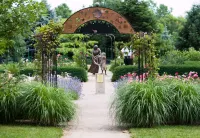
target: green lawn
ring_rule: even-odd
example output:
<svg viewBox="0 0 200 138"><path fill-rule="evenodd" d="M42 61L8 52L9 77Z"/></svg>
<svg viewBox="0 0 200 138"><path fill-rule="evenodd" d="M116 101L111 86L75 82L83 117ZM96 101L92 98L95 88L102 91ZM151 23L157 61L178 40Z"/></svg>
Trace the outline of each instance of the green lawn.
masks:
<svg viewBox="0 0 200 138"><path fill-rule="evenodd" d="M62 134L62 130L61 128L51 127L45 127L29 126L8 126L0 125L0 138L61 138Z"/></svg>
<svg viewBox="0 0 200 138"><path fill-rule="evenodd" d="M200 125L199 127L197 126L163 126L165 127L148 128L137 128L131 129L131 138L200 138Z"/></svg>

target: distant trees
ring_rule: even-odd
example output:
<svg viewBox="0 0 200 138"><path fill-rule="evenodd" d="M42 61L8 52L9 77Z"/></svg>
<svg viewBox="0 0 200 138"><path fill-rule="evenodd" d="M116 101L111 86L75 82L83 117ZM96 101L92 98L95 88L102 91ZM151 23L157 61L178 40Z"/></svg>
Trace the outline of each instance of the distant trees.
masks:
<svg viewBox="0 0 200 138"><path fill-rule="evenodd" d="M69 8L64 2L63 4L62 4L55 8L55 9L57 16L59 16L63 18L68 18L71 14L72 12Z"/></svg>
<svg viewBox="0 0 200 138"><path fill-rule="evenodd" d="M180 33L179 42L178 40L177 48L183 50L183 49L187 49L191 47L196 48L194 49L199 50L200 48L200 5L193 5L192 9L189 11L186 18L187 20L183 28Z"/></svg>

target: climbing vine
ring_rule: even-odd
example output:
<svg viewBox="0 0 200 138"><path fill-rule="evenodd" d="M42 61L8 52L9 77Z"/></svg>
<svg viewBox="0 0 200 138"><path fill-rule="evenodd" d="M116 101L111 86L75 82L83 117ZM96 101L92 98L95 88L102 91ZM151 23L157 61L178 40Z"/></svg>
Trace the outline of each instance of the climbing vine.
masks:
<svg viewBox="0 0 200 138"><path fill-rule="evenodd" d="M155 77L157 74L158 70L159 60L156 55L156 49L154 43L155 45L155 34L152 34L148 35L144 33L137 33L132 36L131 44L133 49L136 50L136 54L140 60L138 64L141 65L141 70L148 70L150 77Z"/></svg>
<svg viewBox="0 0 200 138"><path fill-rule="evenodd" d="M57 63L57 54L56 50L59 45L59 40L58 38L62 31L62 25L55 23L52 20L50 23L37 29L35 37L36 38L36 42L35 47L37 51L37 56L36 54L37 59L36 63L35 61L38 70L38 74L42 77L42 81L45 82L47 81L48 73L53 74L53 71Z"/></svg>

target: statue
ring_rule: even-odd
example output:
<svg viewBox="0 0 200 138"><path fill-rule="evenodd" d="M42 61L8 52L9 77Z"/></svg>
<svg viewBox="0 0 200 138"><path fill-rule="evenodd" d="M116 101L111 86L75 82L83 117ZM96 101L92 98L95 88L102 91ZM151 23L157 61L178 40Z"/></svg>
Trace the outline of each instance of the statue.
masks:
<svg viewBox="0 0 200 138"><path fill-rule="evenodd" d="M100 64L102 72L102 75L104 70L105 72L105 76L106 74L106 69L107 71L106 62L106 53L102 52L101 56L101 60Z"/></svg>
<svg viewBox="0 0 200 138"><path fill-rule="evenodd" d="M94 76L96 72L97 74L99 72L99 68L101 60L101 52L100 47L99 49L97 45L95 45L92 53L92 63L89 70L87 71L93 73Z"/></svg>

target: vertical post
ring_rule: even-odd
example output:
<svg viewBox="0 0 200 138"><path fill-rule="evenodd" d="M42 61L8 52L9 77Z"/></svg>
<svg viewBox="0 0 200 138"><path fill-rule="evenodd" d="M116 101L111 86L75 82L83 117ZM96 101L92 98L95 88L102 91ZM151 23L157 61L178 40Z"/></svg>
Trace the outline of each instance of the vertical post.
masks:
<svg viewBox="0 0 200 138"><path fill-rule="evenodd" d="M57 44L55 47L55 56L54 54L55 58L55 87L57 87L57 82L58 78L57 77L57 58L58 60L57 55Z"/></svg>
<svg viewBox="0 0 200 138"><path fill-rule="evenodd" d="M139 81L140 79L140 49L139 47L138 56L138 71Z"/></svg>

